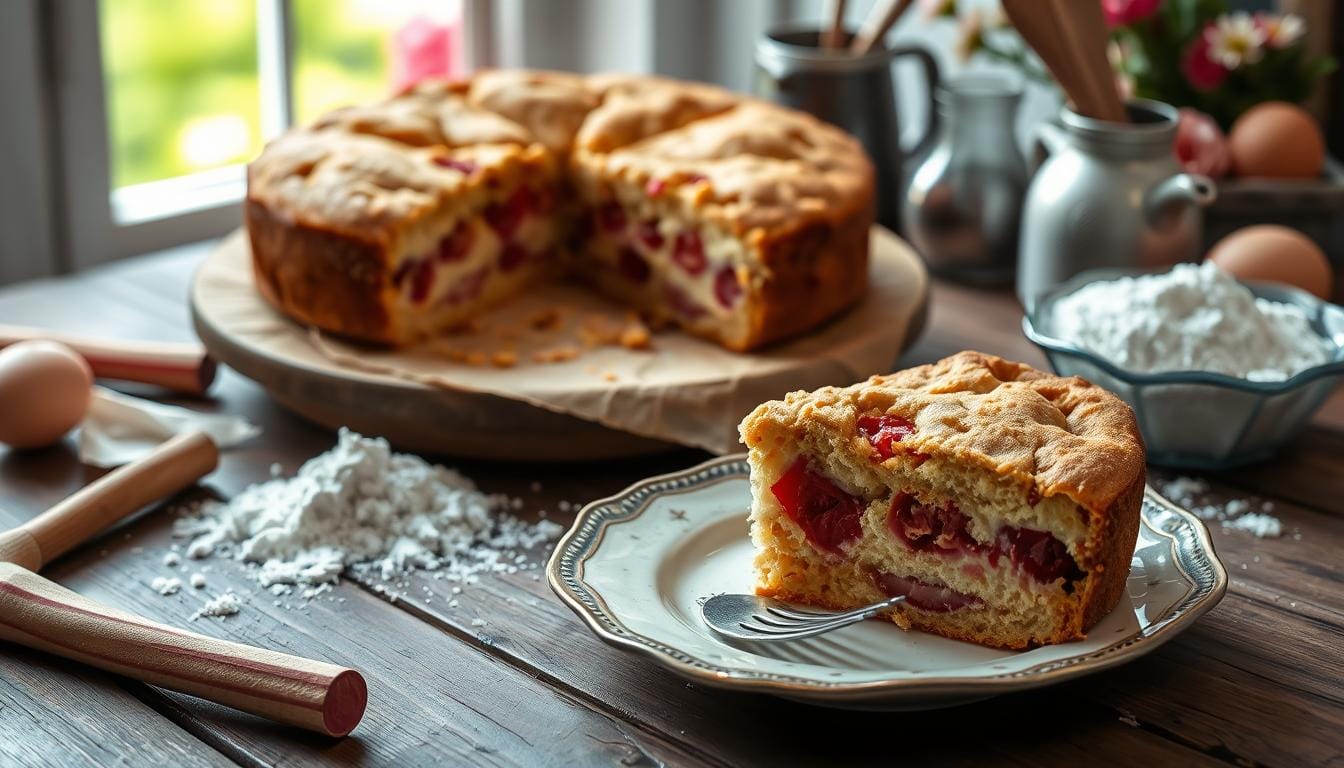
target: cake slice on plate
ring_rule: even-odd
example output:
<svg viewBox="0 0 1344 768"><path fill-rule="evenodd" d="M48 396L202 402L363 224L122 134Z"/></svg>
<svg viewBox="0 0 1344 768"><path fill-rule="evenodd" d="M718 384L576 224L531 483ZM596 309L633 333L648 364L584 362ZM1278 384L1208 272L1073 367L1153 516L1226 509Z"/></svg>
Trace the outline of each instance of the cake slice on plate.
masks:
<svg viewBox="0 0 1344 768"><path fill-rule="evenodd" d="M1078 639L1114 608L1124 593L1136 539L1145 477L1144 449L1133 414L1119 398L1079 378L1062 378L993 356L966 351L938 362L847 387L795 393L758 407L740 426L749 450L753 496L751 519L759 594L835 609L853 608L899 594L908 597L890 616L899 626L996 647L1017 649Z"/></svg>

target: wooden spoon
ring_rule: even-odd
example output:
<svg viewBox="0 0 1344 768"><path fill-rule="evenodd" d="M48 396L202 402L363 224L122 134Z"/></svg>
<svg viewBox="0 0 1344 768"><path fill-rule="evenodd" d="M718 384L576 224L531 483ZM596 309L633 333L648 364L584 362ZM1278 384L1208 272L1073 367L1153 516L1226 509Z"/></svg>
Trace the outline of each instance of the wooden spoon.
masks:
<svg viewBox="0 0 1344 768"><path fill-rule="evenodd" d="M824 0L824 17L827 26L823 29L821 40L821 48L828 50L833 50L841 47L843 36L846 0Z"/></svg>
<svg viewBox="0 0 1344 768"><path fill-rule="evenodd" d="M874 5L850 45L851 54L861 55L869 52L886 34L908 9L914 0L883 0Z"/></svg>
<svg viewBox="0 0 1344 768"><path fill-rule="evenodd" d="M1127 113L1115 85L1115 79L1106 56L1107 34L1099 3L1087 0L1002 0L1003 9L1023 38L1037 53L1081 115L1113 122L1128 122Z"/></svg>
<svg viewBox="0 0 1344 768"><path fill-rule="evenodd" d="M176 436L139 461L113 470L60 504L18 528L0 534L0 638L68 658L121 675L202 698L330 736L345 736L360 722L367 704L367 687L361 675L353 669L220 640L171 628L81 597L33 572L114 522L153 501L191 485L216 467L219 452L209 438L198 432Z"/></svg>

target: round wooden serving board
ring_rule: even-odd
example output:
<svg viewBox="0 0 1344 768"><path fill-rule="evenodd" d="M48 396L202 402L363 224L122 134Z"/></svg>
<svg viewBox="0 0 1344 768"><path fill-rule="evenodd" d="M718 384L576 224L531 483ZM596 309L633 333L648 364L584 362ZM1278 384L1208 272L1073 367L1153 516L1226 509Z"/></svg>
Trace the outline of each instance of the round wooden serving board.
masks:
<svg viewBox="0 0 1344 768"><path fill-rule="evenodd" d="M921 261L908 245L887 230L875 227L872 233L872 275L869 295L856 307L808 336L743 356L673 330L656 334L652 350L638 351L609 346L585 351L572 361L555 364L533 363L524 355L516 367L502 369L454 363L430 346L406 350L363 347L323 335L316 344L313 332L276 312L254 289L247 235L237 231L204 261L192 282L191 307L196 331L213 356L264 387L281 405L329 429L345 426L367 435L383 436L400 448L424 453L488 459L539 461L586 461L649 454L684 444L719 452L734 451L736 424L754 405L792 390L851 383L873 373L886 372L919 332L927 311L928 279ZM485 313L483 327L545 307L560 307L574 317L597 310L620 316L605 301L576 286L561 282L539 286L510 304Z"/></svg>

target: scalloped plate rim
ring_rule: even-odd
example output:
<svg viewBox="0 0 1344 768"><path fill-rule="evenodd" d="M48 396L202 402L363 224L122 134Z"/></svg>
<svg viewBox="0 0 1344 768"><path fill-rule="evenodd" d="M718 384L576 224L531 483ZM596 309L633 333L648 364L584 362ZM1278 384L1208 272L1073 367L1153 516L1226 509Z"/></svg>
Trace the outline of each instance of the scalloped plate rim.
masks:
<svg viewBox="0 0 1344 768"><path fill-rule="evenodd" d="M1124 664L1157 649L1218 604L1226 593L1229 579L1204 522L1148 487L1145 492L1142 524L1157 535L1172 540L1174 552L1186 556L1172 562L1192 591L1161 615L1135 632L1092 652L1046 662L1026 669L997 675L889 679L861 682L838 682L722 666L628 629L610 610L599 594L583 581L584 564L599 552L607 527L642 515L654 498L670 493L682 493L725 480L748 476L745 454L735 454L708 460L692 467L639 480L616 494L585 504L556 546L547 564L547 579L553 591L606 643L651 659L688 679L718 688L772 694L791 699L835 706L871 706L903 708L931 708L952 705L1066 681ZM1149 505L1176 516L1180 523L1176 532L1162 531L1149 522ZM1190 573L1186 559L1200 556L1207 572L1202 579ZM599 516L614 505L619 519ZM621 513L620 505L635 499L635 508Z"/></svg>

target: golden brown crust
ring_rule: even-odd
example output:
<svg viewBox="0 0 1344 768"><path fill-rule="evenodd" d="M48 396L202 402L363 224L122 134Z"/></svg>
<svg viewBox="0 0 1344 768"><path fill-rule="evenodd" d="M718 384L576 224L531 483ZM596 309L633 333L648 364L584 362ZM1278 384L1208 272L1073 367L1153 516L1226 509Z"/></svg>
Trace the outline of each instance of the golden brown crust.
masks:
<svg viewBox="0 0 1344 768"><path fill-rule="evenodd" d="M378 243L358 241L349 237L280 219L267 206L248 200L244 210L250 238L255 281L262 296L276 308L307 324L325 328L338 327L348 336L373 341L384 341L396 335L385 299L387 276L385 252Z"/></svg>
<svg viewBox="0 0 1344 768"><path fill-rule="evenodd" d="M867 291L870 227L871 218L858 214L836 225L819 221L789 237L775 237L763 246L761 261L771 266L767 278L753 289L757 292L752 306L756 311L749 319L749 335L737 351L742 351L794 336L814 327L845 310L859 300Z"/></svg>
<svg viewBox="0 0 1344 768"><path fill-rule="evenodd" d="M254 250L284 248L255 254L260 287L280 311L328 330L382 343L407 343L396 327L389 291L354 298L347 276L326 274L334 260L352 261L356 253L379 253L366 260L390 270L407 233L480 185L506 183L512 168L569 162L573 171L606 182L618 179L640 186L672 180L665 194L681 196L696 219L744 241L747 320L715 339L740 352L804 332L855 303L867 288L868 232L873 217L874 171L856 140L811 116L740 96L713 86L629 75L579 75L523 70L482 71L465 83L425 82L379 104L338 110L271 143L248 170L248 223L264 230L251 233ZM455 168L463 162L479 170L468 175ZM332 307L348 298L352 302L340 311Z"/></svg>
<svg viewBox="0 0 1344 768"><path fill-rule="evenodd" d="M1075 639L1082 639L1088 630L1112 611L1125 594L1140 523L1140 509L1146 486L1146 465L1142 465L1128 488L1118 495L1109 507L1096 517L1096 521L1090 532L1088 548L1092 554L1090 563L1085 564L1091 576L1087 583L1089 588L1081 597L1081 610Z"/></svg>
<svg viewBox="0 0 1344 768"><path fill-rule="evenodd" d="M964 351L932 364L912 368L847 387L826 387L813 392L793 392L783 400L764 404L743 422L743 436L749 445L754 422L762 418L791 419L804 408L814 409L837 405L853 413L878 412L899 415L916 422L918 430L901 445L928 455L972 463L1016 481L1026 490L1033 489L1043 498L1063 494L1093 514L1105 514L1145 471L1145 451L1133 412L1118 397L1078 377L1059 377L1022 364L978 352Z"/></svg>

